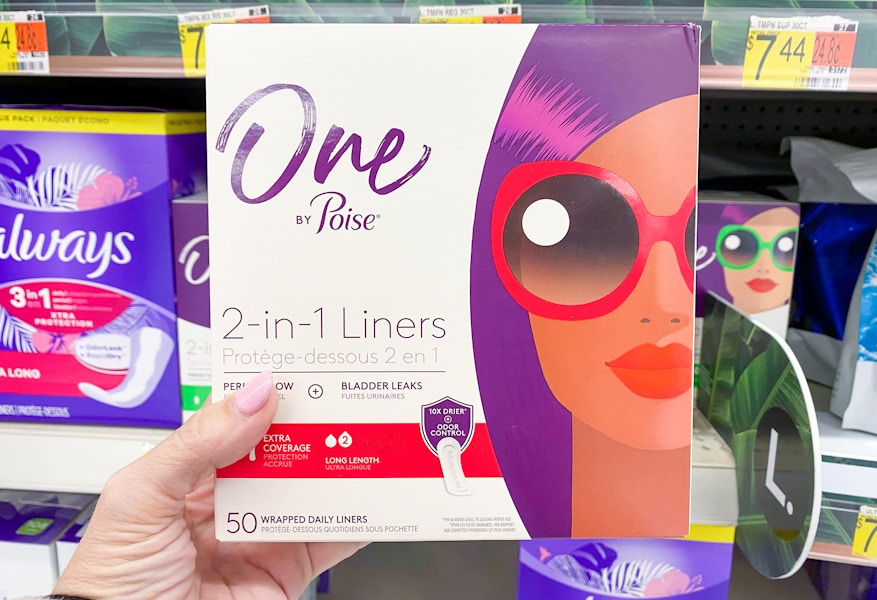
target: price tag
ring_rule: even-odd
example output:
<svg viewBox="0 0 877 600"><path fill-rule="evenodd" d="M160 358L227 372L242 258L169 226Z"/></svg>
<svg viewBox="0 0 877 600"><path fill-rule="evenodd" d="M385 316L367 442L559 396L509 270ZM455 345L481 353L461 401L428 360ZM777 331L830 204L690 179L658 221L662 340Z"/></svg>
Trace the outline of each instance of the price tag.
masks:
<svg viewBox="0 0 877 600"><path fill-rule="evenodd" d="M197 77L204 76L206 64L205 47L205 28L212 23L270 23L269 7L265 5L252 7L243 7L231 9L219 9L210 11L186 13L179 15L178 20L179 35L185 75L189 77Z"/></svg>
<svg viewBox="0 0 877 600"><path fill-rule="evenodd" d="M861 506L857 519L856 528L854 534L852 548L852 555L877 559L877 507L873 506Z"/></svg>
<svg viewBox="0 0 877 600"><path fill-rule="evenodd" d="M478 5L468 6L454 5L420 6L419 23L522 23L521 4L496 4L494 5Z"/></svg>
<svg viewBox="0 0 877 600"><path fill-rule="evenodd" d="M39 11L15 11L13 12L0 12L0 73L49 73L49 60L47 34L44 13Z"/></svg>
<svg viewBox="0 0 877 600"><path fill-rule="evenodd" d="M817 17L766 18L754 16L750 20L750 26L744 60L742 86L749 87L819 90L847 90L858 28L858 22L833 16Z"/></svg>

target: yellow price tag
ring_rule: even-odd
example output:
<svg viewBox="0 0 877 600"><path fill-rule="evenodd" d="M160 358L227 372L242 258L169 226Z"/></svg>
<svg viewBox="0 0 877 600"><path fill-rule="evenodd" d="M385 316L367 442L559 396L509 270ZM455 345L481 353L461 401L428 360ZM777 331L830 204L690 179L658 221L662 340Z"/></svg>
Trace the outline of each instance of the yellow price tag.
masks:
<svg viewBox="0 0 877 600"><path fill-rule="evenodd" d="M253 7L243 7L231 9L220 9L204 12L183 14L179 16L178 28L184 72L187 77L195 77L204 76L206 64L205 39L205 30L209 24L218 23L266 23L270 21L268 5Z"/></svg>
<svg viewBox="0 0 877 600"><path fill-rule="evenodd" d="M48 41L44 14L39 11L9 11L0 13L0 73L49 73Z"/></svg>
<svg viewBox="0 0 877 600"><path fill-rule="evenodd" d="M852 555L877 559L877 507L871 506L861 506L857 519L856 528L853 539L852 550Z"/></svg>
<svg viewBox="0 0 877 600"><path fill-rule="evenodd" d="M744 84L759 87L786 88L797 88L806 89L812 64L813 50L816 33L811 31L751 30L747 40L746 53L744 57L743 78Z"/></svg>
<svg viewBox="0 0 877 600"><path fill-rule="evenodd" d="M179 31L184 70L186 77L203 76L205 72L206 57L205 56L205 30L209 23L194 23L192 24L179 24ZM220 21L223 22L234 22L232 21Z"/></svg>
<svg viewBox="0 0 877 600"><path fill-rule="evenodd" d="M744 59L742 82L743 87L758 87L788 89L806 89L845 90L848 86L858 27L857 22L835 16L816 16L780 18L751 16Z"/></svg>
<svg viewBox="0 0 877 600"><path fill-rule="evenodd" d="M16 31L15 22L0 22L0 72L18 72L18 57Z"/></svg>

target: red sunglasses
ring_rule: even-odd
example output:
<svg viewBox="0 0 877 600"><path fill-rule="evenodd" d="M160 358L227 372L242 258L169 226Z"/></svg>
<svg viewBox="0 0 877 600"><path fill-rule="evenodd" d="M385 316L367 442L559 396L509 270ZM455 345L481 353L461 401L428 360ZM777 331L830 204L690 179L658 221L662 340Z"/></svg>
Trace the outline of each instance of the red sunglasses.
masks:
<svg viewBox="0 0 877 600"><path fill-rule="evenodd" d="M688 287L692 292L695 230L695 188L691 189L677 213L669 216L656 216L648 212L640 197L629 183L613 172L594 166L571 161L546 161L520 165L507 174L497 192L491 222L491 245L495 266L507 291L528 312L547 318L567 320L583 320L605 315L621 305L632 292L642 275L651 248L659 240L669 241L675 249L680 271Z"/></svg>

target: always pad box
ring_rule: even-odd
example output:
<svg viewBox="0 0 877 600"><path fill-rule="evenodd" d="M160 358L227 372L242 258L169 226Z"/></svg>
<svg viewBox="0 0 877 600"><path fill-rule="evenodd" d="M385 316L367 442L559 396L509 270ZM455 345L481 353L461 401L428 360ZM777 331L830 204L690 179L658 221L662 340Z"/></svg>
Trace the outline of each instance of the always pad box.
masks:
<svg viewBox="0 0 877 600"><path fill-rule="evenodd" d="M565 537L682 536L689 529L694 234L698 115L698 27L690 25L437 26L403 25L219 25L208 28L208 166L214 397L228 395L261 371L272 370L281 405L270 431L248 456L216 474L217 535L223 540L442 540Z"/></svg>
<svg viewBox="0 0 877 600"><path fill-rule="evenodd" d="M203 189L206 180L205 113L184 113L153 110L64 106L0 108L0 420L52 423L171 428L181 424L170 211L171 199Z"/></svg>

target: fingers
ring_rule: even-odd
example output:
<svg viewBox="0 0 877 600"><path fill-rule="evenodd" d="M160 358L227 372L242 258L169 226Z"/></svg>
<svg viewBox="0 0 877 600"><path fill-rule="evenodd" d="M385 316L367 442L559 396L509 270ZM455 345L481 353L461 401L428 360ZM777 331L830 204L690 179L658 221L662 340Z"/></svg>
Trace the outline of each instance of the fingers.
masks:
<svg viewBox="0 0 877 600"><path fill-rule="evenodd" d="M277 410L278 400L271 373L266 372L257 376L244 387L222 401L204 406L170 436L140 459L128 467L126 475L155 486L162 494L181 500L202 483L217 469L233 463L250 452L268 429Z"/></svg>
<svg viewBox="0 0 877 600"><path fill-rule="evenodd" d="M312 569L312 577L315 577L324 571L334 566L352 555L369 544L368 542L312 542L307 544L308 552Z"/></svg>

